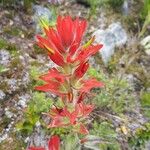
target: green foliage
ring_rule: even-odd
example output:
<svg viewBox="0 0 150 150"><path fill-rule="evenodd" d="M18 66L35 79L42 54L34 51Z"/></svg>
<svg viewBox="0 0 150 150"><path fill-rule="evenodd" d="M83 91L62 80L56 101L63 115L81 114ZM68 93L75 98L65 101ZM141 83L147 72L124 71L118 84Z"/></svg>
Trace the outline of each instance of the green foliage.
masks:
<svg viewBox="0 0 150 150"><path fill-rule="evenodd" d="M144 21L144 23L141 31L139 35L140 36L141 36L146 32L147 28L150 23L150 0L144 0L144 5L141 13L141 17Z"/></svg>
<svg viewBox="0 0 150 150"><path fill-rule="evenodd" d="M124 1L125 0L107 0L106 3L107 4L111 6L112 8L116 9L122 6Z"/></svg>
<svg viewBox="0 0 150 150"><path fill-rule="evenodd" d="M123 4L124 0L87 0L87 2L90 6L90 12L89 17L94 16L96 15L97 11L98 8L104 6L109 6L113 8L114 9L122 8L121 7Z"/></svg>
<svg viewBox="0 0 150 150"><path fill-rule="evenodd" d="M150 140L150 123L146 123L144 127L143 128L139 128L136 132L134 136L135 137L129 138L129 143L132 149L137 150L143 150L145 147L146 142Z"/></svg>
<svg viewBox="0 0 150 150"><path fill-rule="evenodd" d="M144 3L143 8L141 14L141 16L144 20L146 18L150 9L150 0L144 0Z"/></svg>
<svg viewBox="0 0 150 150"><path fill-rule="evenodd" d="M56 127L58 128L50 128L49 127L48 132L50 132L51 135L60 135L58 136L63 138L61 139L65 139L66 137L69 133L69 129L67 128L60 128Z"/></svg>
<svg viewBox="0 0 150 150"><path fill-rule="evenodd" d="M41 113L44 112L48 112L51 107L53 104L52 100L48 98L47 99L44 93L35 92L34 94L33 92L33 97L31 101L30 101L26 110L24 114L24 120L18 123L17 126L18 130L22 131L23 133L27 134L32 132L34 128L36 123L39 122L41 122L40 117L41 119Z"/></svg>
<svg viewBox="0 0 150 150"><path fill-rule="evenodd" d="M64 139L65 139L62 149L63 150L80 150L81 148L81 146L79 142L80 142L79 138L78 138L77 134L72 135L74 134L68 134L70 135L66 135Z"/></svg>
<svg viewBox="0 0 150 150"><path fill-rule="evenodd" d="M32 87L30 88L33 88L38 85L42 85L43 83L43 81L41 80L39 80L39 75L40 77L41 73L39 69L40 69L38 66L34 65L30 67L30 72L29 70L30 77L32 84L31 83Z"/></svg>
<svg viewBox="0 0 150 150"><path fill-rule="evenodd" d="M132 98L133 97L129 96L131 91L130 87L127 82L126 80L120 79L116 76L114 75L109 78L108 79L107 75L102 72L97 72L94 68L90 68L88 71L88 73L89 75L98 79L103 82L104 82L105 86L105 88L102 88L98 93L93 100L96 106L97 106L100 108L104 109L104 108L110 111L118 114L123 113L126 109L129 110L129 108L132 108L133 101L131 100Z"/></svg>
<svg viewBox="0 0 150 150"><path fill-rule="evenodd" d="M99 6L103 3L102 2L101 0L87 0L87 2L90 6L90 12L89 17L94 16L96 15L98 6Z"/></svg>
<svg viewBox="0 0 150 150"><path fill-rule="evenodd" d="M98 136L100 138L100 142L99 147L100 149L105 150L105 149L108 150L108 149L115 150L120 150L120 147L118 142L117 141L117 135L114 129L113 128L112 124L111 124L107 122L97 123L99 122L94 122L93 125L92 129L90 130L90 134L93 135Z"/></svg>
<svg viewBox="0 0 150 150"><path fill-rule="evenodd" d="M0 65L0 74L9 70L10 69L5 68L4 66Z"/></svg>
<svg viewBox="0 0 150 150"><path fill-rule="evenodd" d="M150 92L144 92L141 97L141 103L142 109L146 117L147 116L149 119L150 117Z"/></svg>
<svg viewBox="0 0 150 150"><path fill-rule="evenodd" d="M0 39L0 49L7 47L8 43L7 45L7 41L1 38Z"/></svg>

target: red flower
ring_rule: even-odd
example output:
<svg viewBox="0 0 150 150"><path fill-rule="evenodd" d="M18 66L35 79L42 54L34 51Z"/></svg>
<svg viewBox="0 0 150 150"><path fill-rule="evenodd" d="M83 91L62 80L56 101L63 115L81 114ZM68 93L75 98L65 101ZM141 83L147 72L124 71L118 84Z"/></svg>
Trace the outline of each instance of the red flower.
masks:
<svg viewBox="0 0 150 150"><path fill-rule="evenodd" d="M58 108L56 106L50 110L50 112L46 114L52 119L48 127L68 127L66 126L73 127L73 131L79 132L83 134L88 134L88 131L82 122L91 112L94 108L94 105L83 104L83 99L85 94L89 92L93 88L98 87L102 87L103 83L100 82L95 79L86 80L82 79L86 72L89 67L88 61L90 56L94 55L102 48L102 44L93 44L95 37L92 37L87 43L82 46L81 41L87 25L87 22L78 18L73 20L70 16L63 17L59 16L57 19L56 26L55 28L45 26L44 30L45 32L45 37L37 36L37 42L39 46L47 51L49 56L51 60L59 66L58 69L53 68L46 74L40 76L40 80L41 79L46 82L44 85L38 86L35 89L47 92L52 92L57 95L61 96L61 100L63 104L62 108ZM51 150L58 150L53 142L56 143L57 139L48 143L55 146Z"/></svg>
<svg viewBox="0 0 150 150"><path fill-rule="evenodd" d="M94 38L91 39L88 43L81 47L81 41L87 25L87 22L78 18L74 20L69 16L63 17L59 16L57 19L57 23L56 28L49 27L45 28L45 32L46 36L45 38L38 35L37 38L37 42L40 47L47 50L49 54L49 56L52 61L58 65L63 67L65 64L78 62L77 66L80 63L84 63L88 60L89 56L94 55L100 48L101 50L102 45L92 45L92 43L94 40Z"/></svg>
<svg viewBox="0 0 150 150"><path fill-rule="evenodd" d="M55 136L52 136L48 142L48 150L60 150L60 138L58 136L54 135ZM29 147L28 150L47 150L45 148L39 147Z"/></svg>
<svg viewBox="0 0 150 150"><path fill-rule="evenodd" d="M76 105L73 111L70 112L67 108L67 107L60 109L56 108L56 107L51 109L49 113L47 115L51 117L52 120L49 126L47 127L63 127L70 126L81 125L80 121L79 123L80 118L85 119L91 112L94 108L94 106L93 105L89 105L81 103L80 103ZM79 128L78 132L83 129L84 129L82 133L85 133L85 127L83 127L83 125Z"/></svg>
<svg viewBox="0 0 150 150"><path fill-rule="evenodd" d="M68 53L69 50L69 54L73 55L77 49L80 45L81 40L86 27L86 21L77 19L73 21L71 17L69 16L64 17L59 16L57 19L57 24L56 29L52 28L45 28L46 38L44 38L38 35L37 38L37 42L40 47L46 49L48 52L51 60L60 66L63 66L65 61L63 53Z"/></svg>

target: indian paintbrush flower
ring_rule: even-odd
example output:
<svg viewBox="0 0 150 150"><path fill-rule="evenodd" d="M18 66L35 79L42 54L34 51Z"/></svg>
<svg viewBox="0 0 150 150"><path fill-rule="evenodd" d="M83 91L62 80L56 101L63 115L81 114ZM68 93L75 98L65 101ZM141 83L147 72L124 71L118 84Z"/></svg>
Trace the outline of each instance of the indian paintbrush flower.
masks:
<svg viewBox="0 0 150 150"><path fill-rule="evenodd" d="M58 106L54 106L47 114L51 119L51 123L47 126L51 128L56 127L72 127L73 131L79 132L83 134L88 134L88 130L86 128L84 124L86 119L95 107L92 105L84 103L84 95L89 94L91 89L97 87L103 87L103 83L94 79L85 79L85 74L89 67L89 57L95 54L102 48L102 44L93 44L95 38L93 37L84 45L81 43L87 24L86 20L84 20L77 18L73 20L70 16L64 17L60 16L57 18L56 27L48 27L44 28L45 34L45 38L37 34L37 44L43 49L47 51L49 58L59 67L50 69L48 73L40 76L40 78L46 83L43 85L35 87L38 90L46 92L50 92L55 94L59 96L61 101L63 102L63 107L59 108Z"/></svg>

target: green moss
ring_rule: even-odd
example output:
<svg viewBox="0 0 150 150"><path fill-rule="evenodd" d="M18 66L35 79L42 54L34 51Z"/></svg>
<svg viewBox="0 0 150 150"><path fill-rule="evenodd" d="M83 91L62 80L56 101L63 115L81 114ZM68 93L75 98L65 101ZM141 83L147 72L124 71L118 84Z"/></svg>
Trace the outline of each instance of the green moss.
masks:
<svg viewBox="0 0 150 150"><path fill-rule="evenodd" d="M8 92L8 86L7 81L4 81L0 83L0 86L3 91L4 92Z"/></svg>
<svg viewBox="0 0 150 150"><path fill-rule="evenodd" d="M5 68L4 66L0 65L0 74L5 72L9 70L10 69Z"/></svg>
<svg viewBox="0 0 150 150"><path fill-rule="evenodd" d="M0 49L2 49L8 46L8 45L7 41L1 38L0 39Z"/></svg>
<svg viewBox="0 0 150 150"><path fill-rule="evenodd" d="M11 43L9 43L4 39L0 38L0 49L4 49L8 50L11 54L12 56L16 56L20 53L19 52L17 49L16 45Z"/></svg>
<svg viewBox="0 0 150 150"><path fill-rule="evenodd" d="M149 107L150 105L150 92L144 92L141 97L141 103L143 107Z"/></svg>
<svg viewBox="0 0 150 150"><path fill-rule="evenodd" d="M4 33L7 34L14 36L20 36L22 34L22 30L20 29L18 28L20 27L5 27L3 30Z"/></svg>
<svg viewBox="0 0 150 150"><path fill-rule="evenodd" d="M141 96L141 104L143 112L146 117L150 118L150 92L144 92Z"/></svg>

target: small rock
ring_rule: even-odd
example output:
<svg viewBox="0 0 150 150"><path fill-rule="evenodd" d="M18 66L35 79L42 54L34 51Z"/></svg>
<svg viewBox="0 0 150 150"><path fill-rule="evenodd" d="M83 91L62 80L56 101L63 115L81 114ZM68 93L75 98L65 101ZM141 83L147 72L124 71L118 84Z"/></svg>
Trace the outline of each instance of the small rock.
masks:
<svg viewBox="0 0 150 150"><path fill-rule="evenodd" d="M121 23L119 22L117 23L113 23L109 26L108 30L110 30L110 32L114 34L116 43L115 42L116 46L120 46L124 45L127 41L127 36L126 32L121 25Z"/></svg>
<svg viewBox="0 0 150 150"><path fill-rule="evenodd" d="M7 50L2 49L1 51L0 49L0 65L8 66L10 62L10 57L11 59L10 54Z"/></svg>
<svg viewBox="0 0 150 150"><path fill-rule="evenodd" d="M33 9L35 12L34 16L33 17L33 22L35 23L36 29L36 33L40 33L41 31L41 27L39 23L39 19L42 18L40 19L45 19L47 21L51 21L52 19L52 12L47 8L39 5L35 5L34 4Z"/></svg>
<svg viewBox="0 0 150 150"><path fill-rule="evenodd" d="M60 4L65 0L48 0L49 3L54 4Z"/></svg>
<svg viewBox="0 0 150 150"><path fill-rule="evenodd" d="M129 0L124 0L122 7L122 11L123 15L127 16L129 13Z"/></svg>
<svg viewBox="0 0 150 150"><path fill-rule="evenodd" d="M31 97L30 95L26 94L24 95L23 95L19 97L18 106L21 106L23 108L27 107L27 101L29 101Z"/></svg>
<svg viewBox="0 0 150 150"><path fill-rule="evenodd" d="M4 135L0 137L0 143L6 139L8 138L8 134L7 133L5 134Z"/></svg>
<svg viewBox="0 0 150 150"><path fill-rule="evenodd" d="M94 40L98 43L104 44L103 45L103 47L101 51L100 52L102 56L103 61L107 66L107 64L111 57L114 53L114 51L115 47L119 47L123 45L127 42L127 35L125 31L119 22L117 23L113 23L105 30L98 30L94 32L95 37L96 39Z"/></svg>
<svg viewBox="0 0 150 150"><path fill-rule="evenodd" d="M24 71L23 74L22 81L21 81L25 87L27 87L30 81L30 77L29 73Z"/></svg>
<svg viewBox="0 0 150 150"><path fill-rule="evenodd" d="M8 108L5 108L5 114L7 117L8 118L12 118L14 114L11 112L10 112Z"/></svg>
<svg viewBox="0 0 150 150"><path fill-rule="evenodd" d="M150 55L150 35L146 37L141 41L141 44L144 48L147 55Z"/></svg>
<svg viewBox="0 0 150 150"><path fill-rule="evenodd" d="M12 91L15 91L20 88L18 87L17 83L17 80L13 78L11 80L10 78L7 82L9 86L10 90L10 94Z"/></svg>
<svg viewBox="0 0 150 150"><path fill-rule="evenodd" d="M6 94L1 90L0 91L0 100L3 100L5 98Z"/></svg>

